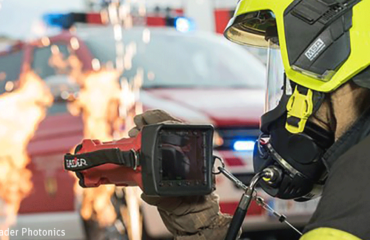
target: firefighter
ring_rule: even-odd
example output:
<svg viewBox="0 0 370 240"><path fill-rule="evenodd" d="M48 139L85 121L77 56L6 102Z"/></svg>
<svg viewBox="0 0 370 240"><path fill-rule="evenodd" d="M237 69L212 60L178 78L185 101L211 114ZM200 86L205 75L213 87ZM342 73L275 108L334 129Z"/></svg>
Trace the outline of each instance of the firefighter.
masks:
<svg viewBox="0 0 370 240"><path fill-rule="evenodd" d="M298 201L306 201L321 195L320 203L305 229L301 240L344 240L370 239L370 229L368 221L370 214L370 92L370 0L240 0L234 15L225 31L225 37L233 42L268 48L268 73L266 107L266 112L261 118L261 137L256 146L254 154L254 167L256 172L272 166L279 174L276 179L265 180L260 186L269 194L282 199L294 199ZM208 196L192 198L151 198L143 196L145 201L158 207L159 212L167 227L178 239L224 239L231 217L220 213L217 196L212 194ZM177 122L179 121L161 110L154 110L135 117L136 127L129 132L133 137L144 125L162 122Z"/></svg>

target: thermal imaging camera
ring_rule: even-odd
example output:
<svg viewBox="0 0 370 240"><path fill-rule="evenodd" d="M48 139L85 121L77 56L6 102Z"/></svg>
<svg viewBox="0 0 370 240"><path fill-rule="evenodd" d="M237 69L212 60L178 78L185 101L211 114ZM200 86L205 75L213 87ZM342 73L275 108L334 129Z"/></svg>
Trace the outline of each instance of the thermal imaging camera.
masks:
<svg viewBox="0 0 370 240"><path fill-rule="evenodd" d="M97 187L103 184L114 184L118 186L139 186L147 196L179 196L206 195L214 191L214 181L212 176L213 158L213 126L209 125L158 124L145 126L138 136L134 138L128 138L110 142L101 142L97 140L85 140L76 147L75 154L66 154L64 158L64 165L66 170L76 172L81 187Z"/></svg>

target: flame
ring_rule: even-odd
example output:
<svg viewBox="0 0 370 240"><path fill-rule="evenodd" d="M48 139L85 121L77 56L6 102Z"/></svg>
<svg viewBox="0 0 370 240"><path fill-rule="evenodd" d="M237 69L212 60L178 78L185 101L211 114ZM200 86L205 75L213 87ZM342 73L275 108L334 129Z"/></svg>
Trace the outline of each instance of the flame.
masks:
<svg viewBox="0 0 370 240"><path fill-rule="evenodd" d="M114 126L118 126L120 121L118 112L120 96L120 86L118 81L119 73L114 70L102 70L95 72L91 72L85 75L78 98L70 107L78 107L81 111L85 125L84 130L84 137L87 138L98 139L102 141L108 141L112 140L113 132L120 130ZM71 111L76 112L76 109Z"/></svg>
<svg viewBox="0 0 370 240"><path fill-rule="evenodd" d="M0 96L0 109L2 109L0 116L0 212L0 227L5 228L15 223L15 217L19 209L21 201L29 194L32 188L31 173L26 167L30 160L27 154L27 146L34 134L38 125L44 118L46 114L46 109L53 103L53 98L50 92L42 80L34 72L28 72L21 75L19 88L9 93L5 93Z"/></svg>
<svg viewBox="0 0 370 240"><path fill-rule="evenodd" d="M84 74L80 93L76 101L69 105L70 112L74 114L81 114L84 122L84 138L94 139L98 139L102 141L107 141L112 140L113 133L119 130L121 120L118 115L119 98L120 94L120 88L118 80L119 74L116 70L101 70ZM90 189L85 189L82 191L83 201L82 199L81 215L85 220L92 219L98 221L100 226L109 226L113 224L117 216L111 202L111 197L115 190L114 186L105 185L98 188Z"/></svg>
<svg viewBox="0 0 370 240"><path fill-rule="evenodd" d="M138 94L142 84L143 72L141 69L130 84L128 80L124 79L120 83L119 79L121 71L105 68L100 69L80 75L78 82L81 88L78 98L73 103L68 106L70 113L77 115L82 115L84 123L84 138L99 139L102 141L108 141L126 136L129 129L134 126L133 120L133 116L142 112L142 107L136 100ZM92 219L98 222L100 226L104 227L113 225L117 219L117 215L111 201L111 197L115 193L116 187L104 185L94 189L82 189L77 186L74 190L82 195L81 215L86 220ZM140 197L141 191L137 188L124 189L127 206L121 205L121 213L128 231L129 238L136 240L141 239L141 233L142 219L139 211L141 202Z"/></svg>
<svg viewBox="0 0 370 240"><path fill-rule="evenodd" d="M141 86L142 72L138 74L130 85L127 80L123 80L120 85L119 80L120 72L116 70L106 69L101 69L84 75L81 84L81 90L76 101L69 105L70 112L74 114L81 114L84 122L84 138L99 139L102 141L109 141L113 138L121 138L133 125L132 119L134 115L142 111L141 105L136 102L136 96ZM92 219L98 222L101 227L113 225L117 218L115 210L111 202L111 198L115 191L115 186L104 185L98 188L82 190L82 198L81 216L86 220ZM124 189L126 199L127 207L121 211L131 239L141 239L141 223L142 221L139 210L140 206L140 190L134 188ZM81 190L78 186L75 191Z"/></svg>
<svg viewBox="0 0 370 240"><path fill-rule="evenodd" d="M119 82L120 72L111 68L106 68L102 67L100 62L97 58L92 59L91 64L93 71L85 72L82 71L83 64L73 50L80 44L71 38L70 44L73 45L70 49L70 54L67 58L61 53L56 45L52 46L52 54L48 61L49 65L53 67L58 74L67 74L71 77L69 79L80 86L80 90L75 100L67 105L69 112L73 115L82 117L84 124L84 139L98 139L102 141L111 141L114 136L121 136L120 132L123 121L119 114L119 108L121 100L121 88ZM116 222L117 216L114 206L112 205L111 198L116 189L114 185L104 185L97 188L83 189L78 185L77 178L74 190L76 194L81 197L81 207L80 212L83 219L97 221L101 228L111 226Z"/></svg>

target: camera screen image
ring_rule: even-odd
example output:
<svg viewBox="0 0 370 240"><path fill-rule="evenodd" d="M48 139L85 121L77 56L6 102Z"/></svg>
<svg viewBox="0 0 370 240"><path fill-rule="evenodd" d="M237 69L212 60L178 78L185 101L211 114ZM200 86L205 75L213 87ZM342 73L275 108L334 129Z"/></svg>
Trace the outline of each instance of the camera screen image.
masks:
<svg viewBox="0 0 370 240"><path fill-rule="evenodd" d="M160 136L162 167L162 181L177 181L181 180L192 181L201 181L204 179L205 161L205 152L204 148L205 138L204 134L200 131L167 131Z"/></svg>

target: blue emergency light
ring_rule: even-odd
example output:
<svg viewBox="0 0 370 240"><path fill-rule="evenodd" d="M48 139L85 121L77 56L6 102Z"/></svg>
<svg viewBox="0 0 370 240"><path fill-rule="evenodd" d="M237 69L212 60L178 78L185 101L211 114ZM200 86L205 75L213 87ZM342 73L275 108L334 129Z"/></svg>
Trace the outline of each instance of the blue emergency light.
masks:
<svg viewBox="0 0 370 240"><path fill-rule="evenodd" d="M233 149L236 151L252 151L254 150L255 142L256 141L250 140L238 140L237 142L236 140L233 146Z"/></svg>
<svg viewBox="0 0 370 240"><path fill-rule="evenodd" d="M188 32L194 29L194 23L190 19L183 17L177 17L179 18L175 18L174 27L175 27L177 31L182 32Z"/></svg>
<svg viewBox="0 0 370 240"><path fill-rule="evenodd" d="M72 27L75 23L83 23L98 24L102 24L102 20L100 14L101 13L80 13L73 12L69 13L63 13L65 14L58 13L44 14L43 17L44 22L49 26L62 28L63 29L68 29Z"/></svg>
<svg viewBox="0 0 370 240"><path fill-rule="evenodd" d="M74 23L74 18L73 13L59 14L61 13L53 13L51 14L44 14L43 16L43 20L48 26L57 27L64 29L69 29Z"/></svg>
<svg viewBox="0 0 370 240"><path fill-rule="evenodd" d="M43 15L43 20L48 26L61 28L62 29L68 29L72 27L76 23L102 24L105 24L102 19L100 13L77 13L71 12L73 13L51 13ZM162 26L175 27L179 32L183 32L185 33L191 31L195 29L195 25L193 21L185 17L150 17L150 15L147 19L147 26L153 26L149 23L149 19L152 20L154 19L154 26ZM159 25L157 19L161 20ZM153 24L153 20L151 23Z"/></svg>

